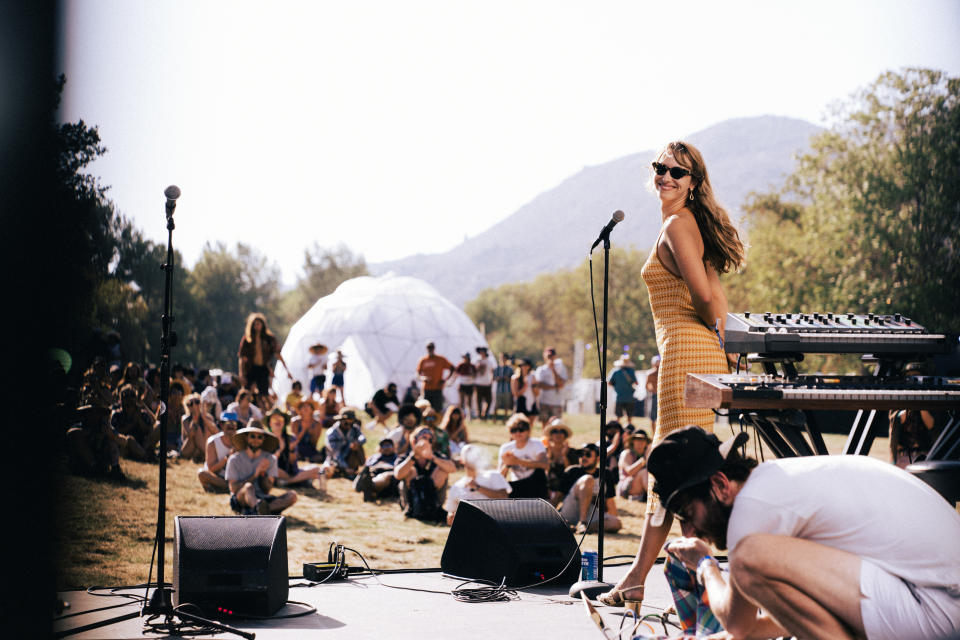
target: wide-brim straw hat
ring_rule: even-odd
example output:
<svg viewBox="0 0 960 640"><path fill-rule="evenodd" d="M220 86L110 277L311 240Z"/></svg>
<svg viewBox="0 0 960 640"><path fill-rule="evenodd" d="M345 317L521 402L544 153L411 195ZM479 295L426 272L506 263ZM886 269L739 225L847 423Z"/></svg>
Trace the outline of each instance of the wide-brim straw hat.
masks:
<svg viewBox="0 0 960 640"><path fill-rule="evenodd" d="M246 427L237 431L232 437L235 448L239 451L247 449L247 435L251 433L260 433L264 435L264 442L261 448L269 453L275 452L279 447L279 440L272 433L267 430L263 429L259 422L251 420Z"/></svg>
<svg viewBox="0 0 960 640"><path fill-rule="evenodd" d="M553 418L544 429L544 434L549 435L552 431L559 430L565 432L568 438L572 437L573 433L571 428L564 423L560 418Z"/></svg>

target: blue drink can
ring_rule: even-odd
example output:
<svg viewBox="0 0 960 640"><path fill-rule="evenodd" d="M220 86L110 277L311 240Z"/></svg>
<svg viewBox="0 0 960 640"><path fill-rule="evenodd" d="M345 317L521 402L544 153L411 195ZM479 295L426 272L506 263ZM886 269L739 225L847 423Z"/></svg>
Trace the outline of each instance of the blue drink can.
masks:
<svg viewBox="0 0 960 640"><path fill-rule="evenodd" d="M581 556L581 579L584 581L597 581L598 565L599 560L597 551L584 551Z"/></svg>

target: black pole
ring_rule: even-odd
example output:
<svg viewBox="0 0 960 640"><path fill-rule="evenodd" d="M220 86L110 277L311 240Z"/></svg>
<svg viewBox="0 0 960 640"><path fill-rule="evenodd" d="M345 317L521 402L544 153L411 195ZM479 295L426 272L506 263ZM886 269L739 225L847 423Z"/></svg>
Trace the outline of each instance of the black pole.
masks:
<svg viewBox="0 0 960 640"><path fill-rule="evenodd" d="M607 462L605 430L607 410L607 384L606 380L608 323L608 294L609 272L609 254L610 248L609 233L604 238L603 246L604 250L604 268L602 330L602 344L600 366L601 387L600 396L600 459L598 505L599 518L598 531L598 559L597 578L598 582L603 583L605 492Z"/></svg>

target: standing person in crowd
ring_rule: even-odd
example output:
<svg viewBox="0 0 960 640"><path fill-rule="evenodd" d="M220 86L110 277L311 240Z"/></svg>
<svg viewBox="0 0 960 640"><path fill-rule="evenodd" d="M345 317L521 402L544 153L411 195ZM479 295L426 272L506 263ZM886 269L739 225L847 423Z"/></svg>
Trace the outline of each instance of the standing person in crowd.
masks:
<svg viewBox="0 0 960 640"><path fill-rule="evenodd" d="M634 413L635 401L634 395L638 382L634 371L635 365L627 354L623 354L619 359L614 362L613 370L609 377L608 385L614 388L615 396L615 416L619 419L625 415L627 425L632 427L632 418Z"/></svg>
<svg viewBox="0 0 960 640"><path fill-rule="evenodd" d="M355 491L362 492L364 502L371 502L381 497L394 497L398 495L398 482L393 474L398 458L397 449L393 439L387 437L380 440L378 452L368 457L364 465L358 473L354 482Z"/></svg>
<svg viewBox="0 0 960 640"><path fill-rule="evenodd" d="M490 356L487 348L483 346L475 348L478 355L477 361L475 365L476 369L474 380L474 386L476 397L478 415L481 420L486 420L492 409L492 387L494 379L494 371L496 367L496 361Z"/></svg>
<svg viewBox="0 0 960 640"><path fill-rule="evenodd" d="M422 357L417 363L417 373L423 389L424 396L431 404L436 412L443 411L444 405L443 389L446 381L455 371L455 366L445 358L435 353L435 344L431 341L426 345L427 355ZM444 377L444 372L449 372L447 378Z"/></svg>
<svg viewBox="0 0 960 640"><path fill-rule="evenodd" d="M387 427L386 423L392 417L399 407L400 403L397 393L397 385L390 381L386 386L376 391L366 406L366 412L375 420L366 427L371 428L376 425L381 426L385 431Z"/></svg>
<svg viewBox="0 0 960 640"><path fill-rule="evenodd" d="M599 505L594 504L599 494L599 476L600 472L599 459L599 447L592 442L583 446L580 450L579 464L568 467L565 471L559 484L559 490L564 496L559 512L569 526L573 527L577 534L598 531ZM608 508L604 514L604 531L615 532L620 530L622 523L614 510ZM604 498L608 506L614 503L615 485L608 473L605 479Z"/></svg>
<svg viewBox="0 0 960 640"><path fill-rule="evenodd" d="M110 417L110 424L119 439L120 454L128 458L145 461L153 461L157 458L154 449L158 438L158 434L155 428L155 419L145 406L134 386L126 384L120 388L119 395L120 408L113 411Z"/></svg>
<svg viewBox="0 0 960 640"><path fill-rule="evenodd" d="M500 409L504 410L504 421L514 410L514 399L511 389L511 379L514 373L514 369L510 364L510 356L506 353L500 353L500 364L494 370L494 378L496 390L496 394L494 412L495 416L499 416Z"/></svg>
<svg viewBox="0 0 960 640"><path fill-rule="evenodd" d="M470 352L463 353L461 361L457 366L455 372L457 376L459 399L459 406L465 415L472 415L473 398L474 388L474 380L476 373L476 367L472 364Z"/></svg>
<svg viewBox="0 0 960 640"><path fill-rule="evenodd" d="M645 385L650 411L651 429L655 434L658 415L658 395L657 391L661 358L658 353L651 358L651 368L647 373Z"/></svg>
<svg viewBox="0 0 960 640"><path fill-rule="evenodd" d="M282 364L287 371L288 376L292 381L293 377L278 348L275 336L269 329L264 314L255 312L248 315L245 328L238 350L238 368L242 386L248 389L256 388L258 404L263 408L269 395L273 373L270 368L274 357Z"/></svg>
<svg viewBox="0 0 960 640"><path fill-rule="evenodd" d="M290 425L290 429L294 437L289 449L291 457L295 455L297 460L312 462L324 462L326 455L326 451L324 447L322 438L324 425L315 415L316 403L311 397L304 397L298 408L298 415L293 418Z"/></svg>
<svg viewBox="0 0 960 640"><path fill-rule="evenodd" d="M511 378L511 393L516 402L515 413L531 417L539 413L536 405L537 391L532 362L524 357L518 364Z"/></svg>
<svg viewBox="0 0 960 640"><path fill-rule="evenodd" d="M490 461L485 451L477 445L468 444L461 450L465 475L450 487L443 508L447 514L447 524L452 525L457 508L461 500L505 499L509 497L511 487L504 477L496 469L488 469Z"/></svg>
<svg viewBox="0 0 960 640"><path fill-rule="evenodd" d="M625 437L625 447L620 456L618 464L620 477L617 487L617 495L623 498L645 501L648 487L647 454L650 440L646 431L640 429Z"/></svg>
<svg viewBox="0 0 960 640"><path fill-rule="evenodd" d="M253 403L253 395L250 390L243 388L237 393L236 400L227 406L227 411L235 413L238 417L242 425L252 419L257 420L262 420L263 414L260 408Z"/></svg>
<svg viewBox="0 0 960 640"><path fill-rule="evenodd" d="M337 417L333 427L328 430L326 436L327 462L333 469L333 473L353 480L366 458L363 447L366 441L365 437L362 433L355 412L351 410L343 410Z"/></svg>
<svg viewBox="0 0 960 640"><path fill-rule="evenodd" d="M318 398L325 386L326 378L325 374L328 360L328 347L321 343L317 343L309 347L309 351L310 355L308 359L307 365L309 380L309 388L310 394Z"/></svg>
<svg viewBox="0 0 960 640"><path fill-rule="evenodd" d="M865 456L810 456L772 460L760 463L737 452L749 437L743 432L723 443L694 424L671 433L650 452L649 464L660 506L680 519L684 538L671 541L666 550L694 575L695 585L730 638L794 636L817 639L957 638L960 631L960 515L930 486L893 465ZM707 543L728 551L729 577L723 574Z"/></svg>
<svg viewBox="0 0 960 640"><path fill-rule="evenodd" d="M579 451L569 446L569 439L572 435L572 430L559 418L554 418L547 426L543 440L547 453L547 460L549 464L547 471L548 501L556 507L564 497L564 492L560 492L560 483L564 472L569 466L577 464L579 460Z"/></svg>
<svg viewBox="0 0 960 640"><path fill-rule="evenodd" d="M727 314L727 301L719 279L721 274L738 267L743 261L744 249L726 211L716 202L702 156L691 144L671 141L653 164L654 182L661 204L661 232L641 272L648 289L658 348L662 361L658 381L658 420L653 438L654 447L668 434L686 425L695 424L711 432L714 420L713 410L686 408L683 402L683 389L687 373L722 374L728 372L728 363L722 344ZM644 581L665 542L672 523L672 517L657 518L659 503L655 496L649 496L640 546L631 567L612 590L599 597L605 605L622 605L625 599L642 601Z"/></svg>
<svg viewBox="0 0 960 640"><path fill-rule="evenodd" d="M464 445L469 442L469 438L466 425L463 414L459 407L451 405L445 411L438 429L446 434L450 443L450 456L456 460L460 459L460 452Z"/></svg>
<svg viewBox="0 0 960 640"><path fill-rule="evenodd" d="M237 377L229 372L225 372L220 375L217 385L217 392L222 406L228 406L235 402L236 396L239 390L237 384Z"/></svg>
<svg viewBox="0 0 960 640"><path fill-rule="evenodd" d="M198 470L198 480L205 491L209 492L229 490L225 475L228 459L235 451L233 437L238 429L237 417L235 413L223 412L220 418L220 432L209 437L205 447L205 459L204 466Z"/></svg>
<svg viewBox="0 0 960 640"><path fill-rule="evenodd" d="M539 415L542 426L545 427L552 418L562 416L563 405L561 390L567 381L567 371L562 361L558 358L555 348L547 346L543 353L544 364L537 368L535 376L537 389L541 392L538 399L539 407Z"/></svg>
<svg viewBox="0 0 960 640"><path fill-rule="evenodd" d="M510 441L500 446L498 464L500 472L510 481L512 498L547 498L546 471L549 465L546 450L541 441L531 438L531 423L528 417L519 413L513 415L506 423L510 436Z"/></svg>
<svg viewBox="0 0 960 640"><path fill-rule="evenodd" d="M905 468L910 464L924 459L938 436L937 422L935 414L923 409L889 411L889 443L892 463L901 468ZM931 374L930 367L918 362L906 364L904 371L904 376L922 376Z"/></svg>
<svg viewBox="0 0 960 640"><path fill-rule="evenodd" d="M270 494L278 476L277 458L272 453L280 446L274 435L261 428L258 421L253 420L250 424L232 435L236 452L228 458L225 474L231 495L230 506L235 512L245 515L266 515L279 513L296 502L297 494L293 491L288 491L281 495L275 496Z"/></svg>
<svg viewBox="0 0 960 640"><path fill-rule="evenodd" d="M337 350L331 366L332 375L331 384L339 393L340 402L345 404L346 400L344 392L345 380L344 376L347 366L344 355L341 350Z"/></svg>
<svg viewBox="0 0 960 640"><path fill-rule="evenodd" d="M216 434L218 430L212 416L202 411L200 394L195 392L188 395L183 401L186 411L181 420L181 440L180 457L198 462L203 462L205 457L206 443L209 437Z"/></svg>
<svg viewBox="0 0 960 640"><path fill-rule="evenodd" d="M445 456L434 451L434 433L430 428L423 426L416 429L411 436L411 451L395 466L394 475L400 483L401 506L405 516L428 522L443 522L447 517L442 507L449 475L456 470L456 465Z"/></svg>

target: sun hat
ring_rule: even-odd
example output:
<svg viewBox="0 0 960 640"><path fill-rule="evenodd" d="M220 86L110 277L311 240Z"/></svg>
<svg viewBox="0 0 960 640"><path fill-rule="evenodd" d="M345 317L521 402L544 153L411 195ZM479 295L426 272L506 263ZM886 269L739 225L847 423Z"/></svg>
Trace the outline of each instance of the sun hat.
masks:
<svg viewBox="0 0 960 640"><path fill-rule="evenodd" d="M655 478L653 489L661 499L660 505L651 522L655 527L662 523L667 511L679 493L708 479L721 468L731 452L745 443L749 437L746 432L740 432L722 443L715 435L706 433L702 428L696 425L688 425L669 434L649 453L647 466L649 471Z"/></svg>
<svg viewBox="0 0 960 640"><path fill-rule="evenodd" d="M264 415L267 424L269 424L270 418L274 415L279 415L283 417L284 421L284 425L289 424L290 418L289 414L278 407L274 407Z"/></svg>
<svg viewBox="0 0 960 640"><path fill-rule="evenodd" d="M264 439L262 449L270 453L274 453L279 447L279 442L275 435L263 428L261 423L255 419L251 419L244 428L239 430L232 436L232 440L236 449L241 452L247 448L247 436L252 433L259 433L264 435Z"/></svg>
<svg viewBox="0 0 960 640"><path fill-rule="evenodd" d="M561 418L555 416L548 424L545 430L545 434L549 435L551 433L558 430L565 432L568 438L572 437L572 429L563 422Z"/></svg>

